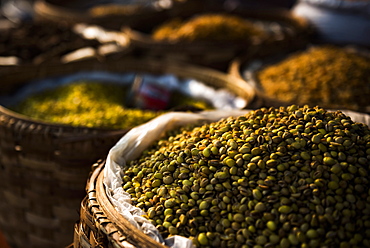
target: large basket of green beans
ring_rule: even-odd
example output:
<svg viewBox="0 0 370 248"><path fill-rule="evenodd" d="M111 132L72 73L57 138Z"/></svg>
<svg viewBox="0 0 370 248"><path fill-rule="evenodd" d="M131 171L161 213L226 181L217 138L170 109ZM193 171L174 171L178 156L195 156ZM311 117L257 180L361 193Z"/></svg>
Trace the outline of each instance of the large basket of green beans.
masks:
<svg viewBox="0 0 370 248"><path fill-rule="evenodd" d="M334 247L368 247L370 243L369 181L370 141L370 116L350 111L330 111L317 107L291 105L287 107L263 108L242 113L225 113L217 119L214 113L207 118L206 111L200 114L189 114L187 120L209 120L201 123L186 124L174 115L161 116L153 122L131 130L110 151L106 160L95 164L86 187L87 197L82 201L80 220L75 226L74 248L95 246L108 247ZM143 147L135 140L129 140L148 127L153 132L161 132L167 129L168 133ZM173 129L176 122L182 122L173 130L166 123L157 129L151 125L170 120ZM154 226L164 240L154 235L148 225ZM110 173L117 168L118 174Z"/></svg>
<svg viewBox="0 0 370 248"><path fill-rule="evenodd" d="M85 194L84 188L91 164L105 156L109 149L133 126L119 127L62 123L43 119L39 119L11 110L5 105L0 107L0 196L3 200L0 204L0 228L7 238L12 247L60 247L72 242L73 236L73 224L78 218L78 211L80 203ZM168 73L181 77L195 79L215 88L225 88L249 102L253 97L253 91L243 81L226 74L205 68L195 67L190 65L146 59L127 58L121 60L100 62L91 60L82 62L74 62L62 65L2 67L0 71L1 77L1 96L11 97L24 88L33 89L37 82L46 78L52 78L51 84L57 83L56 78L73 73L84 72L90 74L99 71L114 73L150 73L154 75L162 75ZM101 97L101 103L105 100L98 94L95 98ZM91 115L96 114L92 108ZM127 117L120 120L130 119ZM74 119L80 117L76 115Z"/></svg>
<svg viewBox="0 0 370 248"><path fill-rule="evenodd" d="M257 48L263 46L266 52L279 50L305 43L308 34L309 27L305 20L294 16L287 11L279 9L237 9L229 11L219 6L208 11L200 8L193 11L170 10L166 15L141 16L133 19L121 29L128 35L132 47L140 53L148 53L154 56L161 56L182 61L190 61L198 64L210 66L222 69L236 56L253 51Z"/></svg>
<svg viewBox="0 0 370 248"><path fill-rule="evenodd" d="M274 106L293 104L304 104L317 105L333 109L347 109L366 113L370 113L370 104L369 100L370 88L369 80L370 76L370 54L368 49L360 47L343 46L339 46L328 44L312 44L302 48L293 50L289 52L284 51L279 54L266 54L260 57L251 54L242 58L237 58L230 64L229 73L245 80L256 89L256 105L260 104L262 106L267 101L275 104Z"/></svg>

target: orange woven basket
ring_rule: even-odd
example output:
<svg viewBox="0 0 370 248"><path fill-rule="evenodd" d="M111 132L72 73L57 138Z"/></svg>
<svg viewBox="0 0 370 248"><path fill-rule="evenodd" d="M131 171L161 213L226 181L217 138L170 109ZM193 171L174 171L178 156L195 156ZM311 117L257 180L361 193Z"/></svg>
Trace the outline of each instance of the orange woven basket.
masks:
<svg viewBox="0 0 370 248"><path fill-rule="evenodd" d="M111 130L53 124L34 120L9 110L5 106L0 106L0 198L4 199L0 204L0 228L12 247L23 247L48 248L65 246L73 241L73 224L79 219L78 214L79 205L85 194L84 189L91 165L99 159L105 157L109 150L128 130ZM2 94L10 94L14 92L20 87L32 80L69 74L80 71L143 72L162 75L168 73L181 77L196 79L215 88L226 88L235 94L245 99L248 103L253 101L255 91L243 81L230 75L206 68L160 60L126 58L121 60L107 62L89 61L68 63L64 65L1 67L0 72L2 79Z"/></svg>

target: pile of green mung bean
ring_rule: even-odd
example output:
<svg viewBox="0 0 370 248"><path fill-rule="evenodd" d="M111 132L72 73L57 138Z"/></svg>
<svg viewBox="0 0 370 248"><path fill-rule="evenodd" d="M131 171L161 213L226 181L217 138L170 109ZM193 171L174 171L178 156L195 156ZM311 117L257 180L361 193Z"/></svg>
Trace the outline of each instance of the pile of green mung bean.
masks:
<svg viewBox="0 0 370 248"><path fill-rule="evenodd" d="M364 124L353 122L351 118L338 111L333 112L317 107L291 105L287 107L258 109L238 117L231 117L212 123L174 130L167 138L162 139L146 150L141 157L127 164L123 171L123 189L132 196L132 204L146 211L146 216L164 237L179 235L190 238L197 247L282 247L370 247L370 186L369 182L370 162L370 128Z"/></svg>

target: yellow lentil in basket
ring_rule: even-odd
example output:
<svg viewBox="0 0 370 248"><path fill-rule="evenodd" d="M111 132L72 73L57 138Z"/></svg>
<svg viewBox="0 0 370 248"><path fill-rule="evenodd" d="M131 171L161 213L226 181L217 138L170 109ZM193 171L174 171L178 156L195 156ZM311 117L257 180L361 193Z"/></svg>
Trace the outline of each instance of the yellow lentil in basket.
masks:
<svg viewBox="0 0 370 248"><path fill-rule="evenodd" d="M370 104L369 98L370 94L370 60L354 53L350 53L340 47L328 45L321 45L291 55L277 63L267 66L256 73L258 81L266 95L281 100L299 105L309 104L322 106L326 108L335 108L357 110L365 110Z"/></svg>
<svg viewBox="0 0 370 248"><path fill-rule="evenodd" d="M9 108L17 112L36 119L54 123L65 124L75 126L97 127L104 128L123 129L128 128L142 124L165 112L163 111L155 111L129 108L125 107L129 87L111 83L89 82L84 81L82 82L76 82L39 93L25 99L17 105ZM178 105L192 105L199 108L207 108L210 106L205 103L185 96L179 97L177 94L176 101L171 101L171 104Z"/></svg>
<svg viewBox="0 0 370 248"><path fill-rule="evenodd" d="M238 16L226 14L202 14L187 20L181 20L180 18L176 18L164 23L153 30L153 38L156 40L181 41L239 41L250 40L252 36L257 36L261 37L265 35L263 30L257 27L251 22Z"/></svg>

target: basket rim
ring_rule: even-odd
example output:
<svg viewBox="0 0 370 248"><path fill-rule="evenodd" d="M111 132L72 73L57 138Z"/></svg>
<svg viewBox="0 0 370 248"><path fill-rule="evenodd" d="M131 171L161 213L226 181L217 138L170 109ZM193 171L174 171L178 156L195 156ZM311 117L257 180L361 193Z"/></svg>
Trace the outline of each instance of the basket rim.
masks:
<svg viewBox="0 0 370 248"><path fill-rule="evenodd" d="M61 128L66 129L70 128L78 130L79 129L92 131L113 132L122 132L122 130L126 130L127 131L129 129L118 129L98 128L82 126L75 126L59 123L54 123L36 119L30 117L26 115L24 115L9 109L1 105L0 106L0 116L6 116L14 120L21 121L25 123L33 124L39 126L46 126L50 128L56 128L60 129Z"/></svg>
<svg viewBox="0 0 370 248"><path fill-rule="evenodd" d="M50 3L49 4L47 0L37 0L33 5L36 17L40 18L57 21L55 20L60 19L59 21L61 21L65 20L69 22L73 22L90 21L91 17L87 14L81 11L78 11L74 9L70 9L62 6L55 5Z"/></svg>
<svg viewBox="0 0 370 248"><path fill-rule="evenodd" d="M6 126L10 124L12 125L11 130L16 129L20 133L29 133L33 132L38 133L42 133L45 135L52 136L56 135L59 144L69 144L100 139L119 138L125 135L131 128L117 129L113 129L94 127L79 126L75 126L64 124L47 122L30 118L30 117L18 113L8 109L0 105L0 126Z"/></svg>
<svg viewBox="0 0 370 248"><path fill-rule="evenodd" d="M74 24L79 22L83 22L100 23L100 22L110 18L119 20L118 18L135 16L136 15L151 13L157 11L153 8L147 6L143 6L138 4L126 5L110 3L112 4L104 4L104 3L93 6L86 9L81 7L79 9L78 7L74 8L56 4L49 0L36 0L33 6L34 8L36 18L50 21L59 22L66 22L70 24ZM115 11L109 11L112 7Z"/></svg>
<svg viewBox="0 0 370 248"><path fill-rule="evenodd" d="M260 39L255 39L240 41L193 41L189 42L183 41L173 41L161 40L161 41L153 39L150 34L146 34L132 28L128 26L123 26L121 30L126 34L130 41L132 45L148 47L152 47L175 50L184 50L182 49L191 50L200 50L205 49L209 50L214 49L220 49L235 50L240 49L244 47L251 46L256 46L264 42Z"/></svg>
<svg viewBox="0 0 370 248"><path fill-rule="evenodd" d="M128 221L117 211L108 198L106 194L105 187L103 182L104 176L105 161L104 160L97 163L95 168L91 173L86 187L87 193L87 200L88 208L93 212L93 216L99 224L99 227L105 229L110 228L110 233L103 229L103 232L107 235L110 242L114 242L120 247L121 241L126 240L133 244L138 245L138 247L147 247L166 248L167 246L156 241L145 234Z"/></svg>

